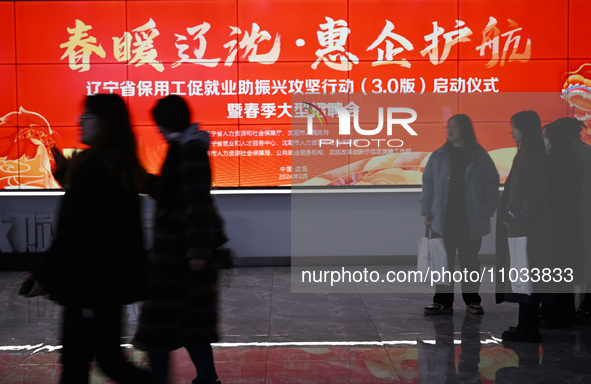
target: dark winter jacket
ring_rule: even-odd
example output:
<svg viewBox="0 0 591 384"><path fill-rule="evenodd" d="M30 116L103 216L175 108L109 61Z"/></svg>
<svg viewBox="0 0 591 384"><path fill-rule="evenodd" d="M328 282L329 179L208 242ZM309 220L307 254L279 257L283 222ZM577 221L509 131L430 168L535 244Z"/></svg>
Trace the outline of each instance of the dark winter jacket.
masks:
<svg viewBox="0 0 591 384"><path fill-rule="evenodd" d="M125 188L120 179L107 164L103 153L89 152L80 155L80 165L65 190L65 194L61 203L55 239L44 260L33 272L36 278L51 298L60 304L89 308L110 307L134 302L143 298L145 294L145 256L140 215L140 201L137 193Z"/></svg>
<svg viewBox="0 0 591 384"><path fill-rule="evenodd" d="M567 272L569 268L572 272L573 282L557 285L556 292L573 292L572 284L585 282L583 270L583 246L581 194L583 177L581 171L581 167L575 153L570 149L560 153L550 152L548 157L549 181L549 199L551 211L552 229L552 240L554 252L554 267Z"/></svg>
<svg viewBox="0 0 591 384"><path fill-rule="evenodd" d="M497 215L496 238L497 271L504 269L504 283L498 274L496 279L497 295L497 302L507 301L532 303L547 302L552 301L552 288L541 280L533 285L533 296L512 293L509 273L510 263L508 248L508 236L527 236L527 251L530 271L535 268L553 268L554 263L553 258L551 223L546 161L544 155L530 150L520 150L504 185L504 190L501 195ZM504 224L503 220L514 222L509 228Z"/></svg>
<svg viewBox="0 0 591 384"><path fill-rule="evenodd" d="M582 243L583 263L584 267L583 271L584 273L583 277L586 282L591 282L591 146L578 138L573 144L577 158L579 162L581 172L580 179L581 184L580 203L581 223Z"/></svg>
<svg viewBox="0 0 591 384"><path fill-rule="evenodd" d="M183 138L170 144L157 186L151 194L157 201L155 220L153 250L148 259L148 278L151 296L143 305L138 331L133 343L137 348L150 351L166 351L217 341L217 260L213 259L214 251L224 240L222 225L210 193L211 174L208 156L209 137L207 132L199 130L193 125L184 132ZM208 262L204 271L190 271L189 263L192 258L204 259Z"/></svg>
<svg viewBox="0 0 591 384"><path fill-rule="evenodd" d="M489 233L491 228L490 220L495 211L499 196L499 175L492 160L486 151L478 146L471 155L466 168L464 181L467 219L471 238L475 240ZM423 175L423 185L420 199L422 215L432 215L432 230L440 235L444 235L443 231L447 205L449 197L449 186L451 174L451 159L446 144L431 154Z"/></svg>

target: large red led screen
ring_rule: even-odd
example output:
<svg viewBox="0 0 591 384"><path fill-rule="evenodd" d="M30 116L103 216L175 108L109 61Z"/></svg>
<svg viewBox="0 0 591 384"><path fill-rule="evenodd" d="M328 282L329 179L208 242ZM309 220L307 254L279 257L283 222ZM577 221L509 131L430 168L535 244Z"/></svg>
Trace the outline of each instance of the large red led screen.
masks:
<svg viewBox="0 0 591 384"><path fill-rule="evenodd" d="M52 177L53 160L50 148L57 145L66 155L85 148L79 141L78 118L86 94L115 92L123 96L129 105L143 165L152 173L158 173L167 147L151 121L150 110L158 99L170 94L182 95L190 104L194 118L212 137L210 152L215 187L267 187L297 185L329 186L346 185L421 185L421 172L430 153L445 142L445 121L456 112L471 116L479 143L491 154L503 178L516 149L508 130L510 114L525 109L537 110L545 123L561 117L574 116L584 121L591 120L591 46L584 27L591 5L587 0L267 0L127 1L0 1L0 189L55 189L61 187ZM359 110L360 128L340 131L338 119L324 106L333 98L345 108ZM400 124L388 131L388 118L398 122L408 112L413 135ZM378 132L379 116L383 109L384 128ZM584 139L591 143L591 130L583 131Z"/></svg>

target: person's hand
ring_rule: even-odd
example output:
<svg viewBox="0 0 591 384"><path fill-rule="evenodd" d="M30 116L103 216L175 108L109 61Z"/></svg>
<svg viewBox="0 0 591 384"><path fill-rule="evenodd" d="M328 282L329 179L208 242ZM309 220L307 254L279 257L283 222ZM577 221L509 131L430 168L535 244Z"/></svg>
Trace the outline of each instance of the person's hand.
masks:
<svg viewBox="0 0 591 384"><path fill-rule="evenodd" d="M51 148L51 152L53 156L57 169L61 171L64 171L67 167L69 160L63 154L60 149L56 146L52 146Z"/></svg>
<svg viewBox="0 0 591 384"><path fill-rule="evenodd" d="M508 228L511 228L514 223L515 219L515 215L510 211L507 211L507 213L503 215L502 221L504 225Z"/></svg>
<svg viewBox="0 0 591 384"><path fill-rule="evenodd" d="M46 295L46 293L36 279L33 286L33 287L29 293L30 294L28 294L24 296L29 298L31 297L42 296Z"/></svg>
<svg viewBox="0 0 591 384"><path fill-rule="evenodd" d="M189 260L189 269L192 271L199 271L204 270L207 263L207 259L195 258Z"/></svg>
<svg viewBox="0 0 591 384"><path fill-rule="evenodd" d="M430 226L432 223L433 219L431 215L425 215L424 218L424 223L426 226Z"/></svg>
<svg viewBox="0 0 591 384"><path fill-rule="evenodd" d="M34 277L32 274L29 274L25 275L24 280L34 279L33 280L34 282L32 288L29 290L30 291L22 296L29 298L33 297L46 295L46 293L39 283Z"/></svg>

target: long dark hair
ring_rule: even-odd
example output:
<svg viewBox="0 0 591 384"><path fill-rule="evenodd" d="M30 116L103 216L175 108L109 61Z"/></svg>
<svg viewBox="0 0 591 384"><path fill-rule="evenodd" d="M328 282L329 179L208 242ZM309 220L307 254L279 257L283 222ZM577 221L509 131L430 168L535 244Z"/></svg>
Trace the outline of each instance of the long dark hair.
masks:
<svg viewBox="0 0 591 384"><path fill-rule="evenodd" d="M447 125L449 125L452 121L456 123L460 130L460 134L464 142L464 146L470 153L477 149L481 147L476 138L472 121L471 121L470 117L464 114L457 114L452 116L448 120ZM446 143L447 146L451 145L448 139Z"/></svg>
<svg viewBox="0 0 591 384"><path fill-rule="evenodd" d="M96 139L90 148L73 160L73 164L66 175L66 180L71 181L80 167L91 158L99 157L108 167L112 173L118 176L123 186L127 189L139 192L143 189L143 182L146 176L146 172L141 166L137 154L137 146L134 134L132 130L129 114L124 100L117 94L95 94L87 96L85 103L85 113L93 114L97 118L99 130Z"/></svg>
<svg viewBox="0 0 591 384"><path fill-rule="evenodd" d="M523 151L534 151L542 155L545 155L545 147L543 138L541 121L539 115L534 111L522 111L513 115L511 119L512 125L520 131L522 136L521 143L518 143L519 152Z"/></svg>
<svg viewBox="0 0 591 384"><path fill-rule="evenodd" d="M95 94L87 96L85 104L85 112L96 116L100 129L96 140L92 147L96 149L107 147L116 147L132 153L136 153L136 145L135 136L131 128L131 124L129 114L124 100L118 94Z"/></svg>

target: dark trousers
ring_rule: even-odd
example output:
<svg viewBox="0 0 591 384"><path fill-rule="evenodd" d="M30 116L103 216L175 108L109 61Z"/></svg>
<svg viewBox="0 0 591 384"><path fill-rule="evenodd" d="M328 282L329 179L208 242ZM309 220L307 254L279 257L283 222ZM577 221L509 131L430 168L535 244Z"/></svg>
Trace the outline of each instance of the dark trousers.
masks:
<svg viewBox="0 0 591 384"><path fill-rule="evenodd" d="M218 379L214 362L213 352L210 344L204 344L202 345L186 348L193 363L197 371L197 376L193 379L192 384L198 384L215 383ZM149 352L148 356L155 384L167 384L169 372L169 352Z"/></svg>
<svg viewBox="0 0 591 384"><path fill-rule="evenodd" d="M468 272L480 270L480 263L478 255L481 245L481 238L475 240L471 240L466 222L455 222L450 220L446 220L443 237L447 255L449 271L452 272L455 270L455 259L456 251L458 256L460 269L462 272L465 268ZM461 283L462 291L462 298L466 304L478 303L482 302L479 293L480 281L472 283L463 278ZM452 281L450 286L442 285L436 285L436 292L433 302L447 306L452 306L454 299L454 282Z"/></svg>
<svg viewBox="0 0 591 384"><path fill-rule="evenodd" d="M574 293L556 293L554 296L554 302L549 304L542 304L541 309L541 314L543 319L557 326L570 326L575 318L575 298Z"/></svg>
<svg viewBox="0 0 591 384"><path fill-rule="evenodd" d="M530 335L535 335L539 334L539 326L540 304L536 303L519 303L519 322L517 328L525 334Z"/></svg>
<svg viewBox="0 0 591 384"><path fill-rule="evenodd" d="M62 329L62 353L61 360L63 368L60 384L87 384L89 380L89 366L94 357L103 372L118 383L143 384L152 382L148 373L142 371L127 360L124 356L120 347L121 339L121 306L107 309L84 309L76 307L65 307L64 311Z"/></svg>
<svg viewBox="0 0 591 384"><path fill-rule="evenodd" d="M588 311L591 310L591 293L585 293L583 300L580 305L579 308L584 311Z"/></svg>

